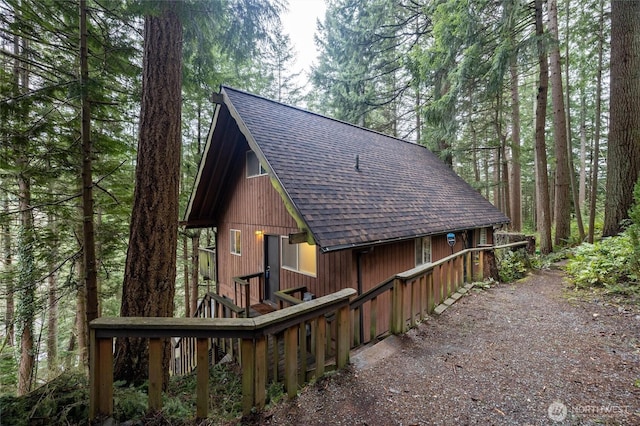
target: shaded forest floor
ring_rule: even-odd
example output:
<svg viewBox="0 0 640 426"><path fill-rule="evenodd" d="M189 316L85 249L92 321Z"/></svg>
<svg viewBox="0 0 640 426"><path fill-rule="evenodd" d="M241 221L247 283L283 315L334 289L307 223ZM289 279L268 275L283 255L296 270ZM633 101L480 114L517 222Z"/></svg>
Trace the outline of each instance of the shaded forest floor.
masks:
<svg viewBox="0 0 640 426"><path fill-rule="evenodd" d="M321 425L449 425L478 424L509 425L582 424L640 425L640 312L637 304L618 304L614 299L593 293L576 293L567 287L561 270L539 271L516 283L498 285L487 290L474 290L436 318L432 318L403 336L394 338L397 343L393 353L373 363L344 370L303 389L297 398L285 401L252 418L243 420L242 424Z"/></svg>

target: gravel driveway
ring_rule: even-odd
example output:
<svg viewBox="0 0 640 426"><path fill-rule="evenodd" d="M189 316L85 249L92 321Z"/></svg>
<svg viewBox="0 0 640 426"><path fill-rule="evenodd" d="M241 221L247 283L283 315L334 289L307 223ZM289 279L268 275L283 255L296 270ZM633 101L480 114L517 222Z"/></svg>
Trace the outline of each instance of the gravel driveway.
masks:
<svg viewBox="0 0 640 426"><path fill-rule="evenodd" d="M299 396L245 420L245 424L292 425L545 425L554 424L579 425L640 425L640 313L595 299L578 299L565 285L561 270L538 271L519 283L498 285L487 290L474 289L439 316L430 319L403 336L392 337L366 354L353 354L354 364L301 390ZM367 362L357 362L362 356Z"/></svg>

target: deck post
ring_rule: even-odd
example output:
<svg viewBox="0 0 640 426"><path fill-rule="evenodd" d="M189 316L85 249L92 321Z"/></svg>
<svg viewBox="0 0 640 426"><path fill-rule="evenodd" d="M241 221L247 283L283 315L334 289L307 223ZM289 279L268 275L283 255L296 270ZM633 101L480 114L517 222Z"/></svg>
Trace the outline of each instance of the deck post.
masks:
<svg viewBox="0 0 640 426"><path fill-rule="evenodd" d="M303 322L298 325L299 339L298 341L300 362L298 383L302 385L306 382L307 360L307 341L306 322Z"/></svg>
<svg viewBox="0 0 640 426"><path fill-rule="evenodd" d="M160 410L162 407L162 396L163 374L162 362L163 348L163 343L162 339L156 338L149 338L149 367L148 404L149 410L154 411Z"/></svg>
<svg viewBox="0 0 640 426"><path fill-rule="evenodd" d="M284 382L287 394L291 399L297 395L298 383L297 368L298 364L297 355L298 326L294 326L286 329L284 333Z"/></svg>
<svg viewBox="0 0 640 426"><path fill-rule="evenodd" d="M370 341L374 341L377 335L377 317L378 313L377 304L377 298L375 297L371 300L370 311Z"/></svg>
<svg viewBox="0 0 640 426"><path fill-rule="evenodd" d="M405 320L404 311L404 282L397 277L394 281L392 296L391 328L391 332L394 334L400 334L404 332L404 324Z"/></svg>
<svg viewBox="0 0 640 426"><path fill-rule="evenodd" d="M209 367L208 344L208 339L204 338L197 338L196 349L196 358L197 356L196 367L197 371L196 376L197 380L196 399L196 418L206 418L208 413L209 387Z"/></svg>
<svg viewBox="0 0 640 426"><path fill-rule="evenodd" d="M427 312L430 313L434 310L435 306L434 299L435 299L434 290L434 274L433 269L430 274L427 275L427 284L426 288L427 294Z"/></svg>
<svg viewBox="0 0 640 426"><path fill-rule="evenodd" d="M255 345L253 339L241 339L241 351L243 360L242 367L242 409L244 416L250 413L254 403L255 397L255 382L256 378L255 369Z"/></svg>
<svg viewBox="0 0 640 426"><path fill-rule="evenodd" d="M96 338L94 329L90 329L90 403L89 418L93 419L101 415L111 416L113 413L113 343L112 338Z"/></svg>
<svg viewBox="0 0 640 426"><path fill-rule="evenodd" d="M255 339L255 404L256 408L260 409L264 407L266 402L266 388L268 371L267 362L267 340L266 336L261 336Z"/></svg>
<svg viewBox="0 0 640 426"><path fill-rule="evenodd" d="M325 366L326 322L326 317L322 315L316 318L315 347L315 353L316 363L315 376L317 380L324 375Z"/></svg>
<svg viewBox="0 0 640 426"><path fill-rule="evenodd" d="M336 358L336 367L339 369L344 367L349 363L350 341L350 310L348 304L338 309L336 314L337 330L337 338L336 345L337 343Z"/></svg>

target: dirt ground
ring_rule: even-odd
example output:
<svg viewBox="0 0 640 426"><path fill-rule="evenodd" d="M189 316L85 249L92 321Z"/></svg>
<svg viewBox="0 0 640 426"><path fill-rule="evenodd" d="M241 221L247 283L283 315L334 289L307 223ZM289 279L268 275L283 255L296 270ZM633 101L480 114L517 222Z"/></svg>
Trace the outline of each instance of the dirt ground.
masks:
<svg viewBox="0 0 640 426"><path fill-rule="evenodd" d="M383 358L359 367L353 365L301 390L298 397L285 401L250 419L245 419L245 424L288 425L520 425L640 425L640 313L636 306L621 306L594 295L577 297L563 281L563 272L556 270L540 271L515 284L501 284L486 290L474 289L438 317L431 318L405 335L393 338L395 343L392 353Z"/></svg>

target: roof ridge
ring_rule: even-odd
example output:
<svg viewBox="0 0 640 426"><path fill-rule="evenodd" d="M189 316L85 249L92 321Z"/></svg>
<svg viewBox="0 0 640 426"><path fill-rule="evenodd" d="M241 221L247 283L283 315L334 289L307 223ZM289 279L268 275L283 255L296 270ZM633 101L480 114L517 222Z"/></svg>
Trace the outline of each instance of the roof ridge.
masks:
<svg viewBox="0 0 640 426"><path fill-rule="evenodd" d="M221 84L220 88L229 89L236 92L282 106L320 117L326 119L358 129L389 138L396 141L416 146L431 152L428 147L418 143L410 141L375 130L332 117L297 106L284 103L240 89L227 85Z"/></svg>

